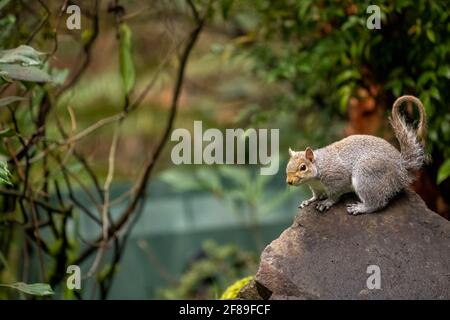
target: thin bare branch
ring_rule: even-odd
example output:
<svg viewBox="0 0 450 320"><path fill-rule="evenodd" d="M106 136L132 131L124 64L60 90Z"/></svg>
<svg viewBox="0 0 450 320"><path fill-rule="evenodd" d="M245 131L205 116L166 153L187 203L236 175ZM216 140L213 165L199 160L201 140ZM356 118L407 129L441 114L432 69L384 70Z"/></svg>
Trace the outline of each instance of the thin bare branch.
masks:
<svg viewBox="0 0 450 320"><path fill-rule="evenodd" d="M190 34L189 38L181 56L169 114L169 115L163 135L153 154L146 162L139 178L137 184L134 188L136 190L129 204L120 217L109 229L109 235L113 235L124 226L139 204L145 197L147 187L147 183L156 163L160 156L167 142L173 127L173 125L177 111L178 104L184 79L185 72L188 60L194 46L204 26L206 18L204 17L197 21L198 21L196 26ZM94 247L87 247L75 261L74 264L79 264L92 254L98 248ZM103 237L101 234L96 240L96 244L102 241ZM198 13L197 11L194 6L192 10L195 17Z"/></svg>

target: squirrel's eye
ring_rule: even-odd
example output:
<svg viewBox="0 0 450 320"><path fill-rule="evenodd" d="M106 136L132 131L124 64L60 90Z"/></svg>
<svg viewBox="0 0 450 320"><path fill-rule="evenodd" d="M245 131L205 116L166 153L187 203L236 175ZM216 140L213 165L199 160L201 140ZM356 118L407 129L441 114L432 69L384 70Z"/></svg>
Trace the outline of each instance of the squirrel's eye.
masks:
<svg viewBox="0 0 450 320"><path fill-rule="evenodd" d="M306 165L304 164L303 164L300 166L300 170L303 171L307 170L306 169Z"/></svg>

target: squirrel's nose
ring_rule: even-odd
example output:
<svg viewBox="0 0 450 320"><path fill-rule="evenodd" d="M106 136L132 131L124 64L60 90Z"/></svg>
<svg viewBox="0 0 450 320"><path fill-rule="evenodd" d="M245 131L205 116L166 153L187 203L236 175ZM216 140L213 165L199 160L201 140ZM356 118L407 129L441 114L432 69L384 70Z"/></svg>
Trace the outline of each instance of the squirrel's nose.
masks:
<svg viewBox="0 0 450 320"><path fill-rule="evenodd" d="M293 180L288 178L287 180L287 184L292 185L293 185Z"/></svg>

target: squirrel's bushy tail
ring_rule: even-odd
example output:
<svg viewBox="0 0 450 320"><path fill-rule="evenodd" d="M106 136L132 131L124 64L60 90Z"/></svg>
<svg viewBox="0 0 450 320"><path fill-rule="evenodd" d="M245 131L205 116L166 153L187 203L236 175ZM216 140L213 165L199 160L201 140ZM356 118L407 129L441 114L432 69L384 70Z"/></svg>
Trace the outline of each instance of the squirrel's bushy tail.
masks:
<svg viewBox="0 0 450 320"><path fill-rule="evenodd" d="M424 148L426 132L426 117L423 105L419 99L413 96L405 95L398 98L394 103L392 109L392 116L390 120L391 125L399 142L402 161L402 165L409 171L414 171L420 169L427 160ZM400 115L398 109L403 102L412 102L418 107L420 118L417 131L407 125L404 119Z"/></svg>

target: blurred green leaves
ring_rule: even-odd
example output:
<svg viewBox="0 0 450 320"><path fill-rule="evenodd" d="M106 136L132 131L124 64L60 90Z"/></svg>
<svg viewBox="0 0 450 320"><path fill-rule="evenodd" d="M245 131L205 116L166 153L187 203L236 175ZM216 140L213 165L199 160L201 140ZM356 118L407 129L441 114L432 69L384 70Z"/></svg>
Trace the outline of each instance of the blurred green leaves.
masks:
<svg viewBox="0 0 450 320"><path fill-rule="evenodd" d="M10 97L0 98L0 107L6 106L15 102L20 101L26 100L25 98L16 96L8 96Z"/></svg>
<svg viewBox="0 0 450 320"><path fill-rule="evenodd" d="M132 52L132 41L131 30L126 24L122 23L119 27L119 34L120 38L119 49L119 55L120 71L124 89L127 96L133 87L135 82L135 72L134 65L131 52Z"/></svg>
<svg viewBox="0 0 450 320"><path fill-rule="evenodd" d="M17 283L5 284L0 284L0 287L6 287L18 290L19 291L28 294L38 296L44 296L53 295L54 293L50 285L42 283L28 284L21 282L15 282Z"/></svg>
<svg viewBox="0 0 450 320"><path fill-rule="evenodd" d="M12 0L1 0L0 3L0 10L1 10Z"/></svg>
<svg viewBox="0 0 450 320"><path fill-rule="evenodd" d="M201 258L197 259L190 264L186 271L176 283L170 287L164 288L159 291L159 296L164 299L218 299L221 293L226 289L228 285L249 274L254 274L256 270L257 257L253 254L238 247L233 245L228 245L222 246L212 241L205 241L202 246Z"/></svg>
<svg viewBox="0 0 450 320"><path fill-rule="evenodd" d="M450 159L447 159L440 167L438 173L437 180L437 184L439 184L449 177L450 177Z"/></svg>
<svg viewBox="0 0 450 320"><path fill-rule="evenodd" d="M11 185L11 180L10 182L11 174L8 168L7 163L6 161L0 160L0 184L6 184Z"/></svg>
<svg viewBox="0 0 450 320"><path fill-rule="evenodd" d="M27 66L27 67L15 64L7 64L3 65L0 65L0 74L6 81L16 80L32 82L47 82L51 81L50 76L44 71L36 67Z"/></svg>
<svg viewBox="0 0 450 320"><path fill-rule="evenodd" d="M0 80L10 82L17 80L22 81L43 83L51 81L51 77L44 71L39 68L43 65L42 57L44 53L40 52L29 46L25 45L21 45L16 48L4 50L0 50ZM0 160L0 184L6 184L11 185L11 174L8 168L6 161ZM25 100L25 98L16 96L9 96L0 99L0 107L4 107L19 101ZM0 138L12 137L16 135L15 131L8 128L0 131ZM27 291L28 285L20 283L16 285L19 290L23 289ZM0 8L8 2L3 0L0 4ZM32 286L30 290L34 290Z"/></svg>
<svg viewBox="0 0 450 320"><path fill-rule="evenodd" d="M328 126L332 123L344 122L350 98L358 96L359 89L364 89L376 98L388 110L395 98L403 94L417 95L422 101L427 111L429 131L430 151L445 159L450 159L450 135L447 129L450 95L449 87L450 71L450 3L435 1L378 1L382 14L381 30L375 31L368 30L364 24L367 18L366 9L372 2L368 1L346 2L330 2L325 6L320 2L300 0L281 0L276 2L268 0L255 0L248 6L241 4L240 10L257 21L256 26L244 30L244 34L255 34L255 40L242 46L241 52L249 53L255 61L254 71L268 82L282 84L287 87L273 106L266 106L257 111L258 115L269 114L268 119L278 118L286 110L296 115L297 128L301 128L304 139L312 143L322 144L332 141L341 133ZM440 169L442 179L446 170L445 166Z"/></svg>
<svg viewBox="0 0 450 320"><path fill-rule="evenodd" d="M4 80L9 81L15 80L33 82L47 82L51 81L51 77L44 71L39 68L43 65L42 57L44 53L37 51L31 47L26 45L20 45L19 47L12 49L4 50L0 50L0 75Z"/></svg>
<svg viewBox="0 0 450 320"><path fill-rule="evenodd" d="M12 49L4 50L0 51L0 64L19 64L23 66L37 66L41 65L40 56L44 55L44 53L37 51L33 48L29 46L25 45L20 45L19 47Z"/></svg>
<svg viewBox="0 0 450 320"><path fill-rule="evenodd" d="M269 195L269 186L271 182L276 176L262 175L252 171L248 168L236 166L223 165L215 167L201 167L193 171L187 171L176 169L165 170L160 176L160 179L170 185L174 190L182 192L195 191L207 191L212 193L219 198L233 203L235 207L241 204L245 204L251 210L257 210L260 215L270 214L275 208L283 203L291 194L288 189Z"/></svg>
<svg viewBox="0 0 450 320"><path fill-rule="evenodd" d="M220 5L222 16L225 19L227 19L229 15L231 8L234 2L234 0L221 0L220 3Z"/></svg>
<svg viewBox="0 0 450 320"><path fill-rule="evenodd" d="M254 279L254 276L249 276L235 282L226 289L223 293L220 298L220 300L232 300L237 299L237 297L241 289L247 285L250 281Z"/></svg>
<svg viewBox="0 0 450 320"><path fill-rule="evenodd" d="M13 129L8 128L7 129L1 130L0 131L0 138L5 137L10 137L15 135L16 134Z"/></svg>

